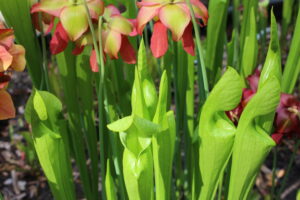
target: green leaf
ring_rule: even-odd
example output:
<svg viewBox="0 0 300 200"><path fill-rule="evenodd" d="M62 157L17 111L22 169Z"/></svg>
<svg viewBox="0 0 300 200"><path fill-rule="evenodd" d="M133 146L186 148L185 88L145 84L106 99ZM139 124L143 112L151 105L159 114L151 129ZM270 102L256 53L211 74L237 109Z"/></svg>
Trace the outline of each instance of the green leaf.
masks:
<svg viewBox="0 0 300 200"><path fill-rule="evenodd" d="M132 109L132 113L136 115L150 120L149 112L146 106L145 100L144 97L143 89L142 85L142 81L138 72L138 70L136 67L135 72L135 78L132 91L131 101Z"/></svg>
<svg viewBox="0 0 300 200"><path fill-rule="evenodd" d="M300 9L299 9L294 33L293 36L289 53L285 66L283 75L282 92L288 93L292 94L295 87L296 83L299 78L300 70L300 60L299 56L300 48Z"/></svg>
<svg viewBox="0 0 300 200"><path fill-rule="evenodd" d="M36 112L40 120L44 121L47 120L48 116L47 117L47 112L46 107L42 98L38 91L36 91L34 96L33 99L33 105Z"/></svg>
<svg viewBox="0 0 300 200"><path fill-rule="evenodd" d="M130 200L153 200L153 160L151 152L151 148L147 148L146 150L137 157L132 153L126 149L124 150L123 157L123 171L126 189Z"/></svg>
<svg viewBox="0 0 300 200"><path fill-rule="evenodd" d="M226 28L227 16L227 11L229 0L213 0L215 1L210 1L209 6L209 16L207 34L207 42L206 61L206 65L208 73L208 78L210 86L212 87L216 80L216 76L218 69L221 69L222 65L222 60L224 49L224 33Z"/></svg>
<svg viewBox="0 0 300 200"><path fill-rule="evenodd" d="M145 101L145 103L149 111L150 117L150 119L152 119L154 115L156 106L157 104L157 95L155 85L151 76L148 69L149 65L147 63L147 54L143 39L142 39L140 43L140 45L138 55L138 70L140 78L142 83L142 87Z"/></svg>
<svg viewBox="0 0 300 200"><path fill-rule="evenodd" d="M256 25L256 18L254 8L251 9L251 14L249 15L250 19L249 18L250 23L246 24L249 26L248 31L245 36L245 42L243 47L243 51L241 63L241 68L244 79L245 78L252 74L256 66L256 65L258 50L257 30Z"/></svg>
<svg viewBox="0 0 300 200"><path fill-rule="evenodd" d="M258 172L261 166L271 149L275 146L275 142L263 128L263 122L256 120L259 116L267 115L274 112L279 102L280 96L280 85L278 79L274 76L267 79L264 85L249 102L243 112L238 125L236 136L234 143L232 161L228 199L247 199L248 195L251 190Z"/></svg>
<svg viewBox="0 0 300 200"><path fill-rule="evenodd" d="M201 113L198 133L200 138L199 161L202 183L200 195L200 200L213 199L220 179L224 171L231 154L235 136L236 128L226 115L225 112L233 109L239 104L242 94L242 79L234 69L228 68L226 72L215 86L204 105Z"/></svg>
<svg viewBox="0 0 300 200"><path fill-rule="evenodd" d="M111 173L110 166L110 162L108 159L107 161L106 173L105 184L105 189L107 200L116 200L117 198L115 191L115 188L113 180Z"/></svg>
<svg viewBox="0 0 300 200"><path fill-rule="evenodd" d="M168 82L167 75L166 71L164 71L161 78L159 94L159 98L153 122L158 124L163 127L161 131L154 135L152 139L152 145L154 165L156 192L156 199L160 200L166 199L170 199L170 195L172 171L172 166L175 146L176 132L175 117L173 111L167 112L168 96Z"/></svg>
<svg viewBox="0 0 300 200"><path fill-rule="evenodd" d="M30 112L30 120L32 127L34 145L41 165L49 182L49 184L55 199L75 199L75 192L73 182L72 180L71 165L69 157L68 142L66 139L66 124L62 117L62 106L59 100L55 96L50 93L36 90L33 94L32 100L29 101L27 107L27 112ZM49 116L45 119L45 112ZM39 106L44 106L41 111Z"/></svg>
<svg viewBox="0 0 300 200"><path fill-rule="evenodd" d="M261 74L258 87L261 88L269 77L275 76L281 84L282 69L281 68L281 56L280 49L277 26L276 19L272 10L271 15L271 39L267 55Z"/></svg>
<svg viewBox="0 0 300 200"><path fill-rule="evenodd" d="M261 73L258 88L259 91L262 87L264 87L265 82L271 77L276 77L280 84L282 79L281 59L280 48L278 34L276 20L272 10L271 17L271 40L269 46L268 53ZM268 132L270 132L272 128L275 114L275 109L274 111L265 116L259 117L261 118L257 120L263 121L260 123L265 123L261 126Z"/></svg>

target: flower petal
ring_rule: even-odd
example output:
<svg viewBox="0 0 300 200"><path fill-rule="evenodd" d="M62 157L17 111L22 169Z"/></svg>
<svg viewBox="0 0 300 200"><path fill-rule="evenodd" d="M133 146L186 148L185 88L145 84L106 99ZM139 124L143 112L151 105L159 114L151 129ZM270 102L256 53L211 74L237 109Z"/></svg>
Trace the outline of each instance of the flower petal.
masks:
<svg viewBox="0 0 300 200"><path fill-rule="evenodd" d="M9 75L7 75L2 72L0 72L0 90L6 88L8 84L8 83L11 79Z"/></svg>
<svg viewBox="0 0 300 200"><path fill-rule="evenodd" d="M190 15L187 7L183 4L170 4L161 8L159 12L159 17L163 24L171 30L173 35L173 39L177 42L181 38L184 32L184 31L190 22Z"/></svg>
<svg viewBox="0 0 300 200"><path fill-rule="evenodd" d="M31 9L31 13L40 12L44 12L54 16L59 17L61 12L64 7L70 5L70 3L66 0L43 0L39 3L37 3L33 5Z"/></svg>
<svg viewBox="0 0 300 200"><path fill-rule="evenodd" d="M149 21L156 16L157 16L159 11L161 7L160 5L156 6L146 7L141 7L138 13L137 20L137 28L138 34L142 34L144 28Z"/></svg>
<svg viewBox="0 0 300 200"><path fill-rule="evenodd" d="M207 23L208 19L209 15L208 17L208 11L205 5L199 0L191 0L191 3L196 17L202 19L202 20L205 26Z"/></svg>
<svg viewBox="0 0 300 200"><path fill-rule="evenodd" d="M158 58L164 55L166 52L168 48L168 43L167 28L160 22L162 21L158 21L154 24L153 33L151 39L151 43L150 47L153 55L154 57Z"/></svg>
<svg viewBox="0 0 300 200"><path fill-rule="evenodd" d="M74 41L78 39L83 33L87 31L88 27L88 21L85 9L83 5L76 5L78 6L73 6L67 7L63 9L60 16L61 22L68 35L70 39L70 40Z"/></svg>
<svg viewBox="0 0 300 200"><path fill-rule="evenodd" d="M122 15L121 14L118 8L111 4L107 6L106 5L105 10L103 16L104 14L104 18L108 18L112 16L118 15Z"/></svg>
<svg viewBox="0 0 300 200"><path fill-rule="evenodd" d="M193 56L195 56L195 47L192 31L193 31L193 27L192 23L190 23L185 30L183 35L182 38L183 47L186 52Z"/></svg>
<svg viewBox="0 0 300 200"><path fill-rule="evenodd" d="M144 6L154 6L165 3L162 1L164 0L144 0L140 2L137 1L136 4L138 8L140 8Z"/></svg>
<svg viewBox="0 0 300 200"><path fill-rule="evenodd" d="M98 21L98 17L103 14L104 10L104 5L103 1L99 0L89 0L87 3L89 10L91 14L91 16L93 19L97 19Z"/></svg>
<svg viewBox="0 0 300 200"><path fill-rule="evenodd" d="M94 72L98 72L99 70L97 61L96 56L96 51L93 49L90 56L90 66L92 71Z"/></svg>
<svg viewBox="0 0 300 200"><path fill-rule="evenodd" d="M106 30L108 31L103 31L102 37L103 37L104 52L107 53L113 60L113 58L118 59L118 53L120 49L121 45L121 34L115 31L111 30Z"/></svg>
<svg viewBox="0 0 300 200"><path fill-rule="evenodd" d="M19 45L13 45L11 49L9 51L12 56L13 56L13 60L11 66L15 71L19 71L19 72L24 70L26 65L25 52L25 50L23 46Z"/></svg>
<svg viewBox="0 0 300 200"><path fill-rule="evenodd" d="M113 16L109 21L108 25L111 29L124 35L129 35L133 30L133 26L131 22L124 17L120 15L121 16Z"/></svg>
<svg viewBox="0 0 300 200"><path fill-rule="evenodd" d="M14 31L11 29L7 29L2 27L1 22L0 25L1 27L0 32L0 45L6 46L4 47L8 49L13 45L14 41Z"/></svg>
<svg viewBox="0 0 300 200"><path fill-rule="evenodd" d="M1 46L0 47L0 72L6 71L10 66L11 65L13 60L13 56L7 51L5 47Z"/></svg>
<svg viewBox="0 0 300 200"><path fill-rule="evenodd" d="M67 47L68 43L68 37L66 32L63 27L61 23L59 22L57 25L52 38L50 42L50 50L53 55L57 54L63 51Z"/></svg>
<svg viewBox="0 0 300 200"><path fill-rule="evenodd" d="M131 23L133 27L133 29L131 33L128 35L133 37L137 35L138 35L137 28L137 19L128 19Z"/></svg>
<svg viewBox="0 0 300 200"><path fill-rule="evenodd" d="M132 47L127 37L123 35L122 36L122 40L121 44L120 53L121 56L124 61L125 62L129 64L135 64L136 62L136 56L134 48Z"/></svg>
<svg viewBox="0 0 300 200"><path fill-rule="evenodd" d="M0 102L0 120L5 120L10 118L14 118L15 116L15 109L10 95L4 90L0 90L0 97L1 101Z"/></svg>
<svg viewBox="0 0 300 200"><path fill-rule="evenodd" d="M78 55L82 53L84 49L84 46L75 46L75 47L72 52L73 55Z"/></svg>

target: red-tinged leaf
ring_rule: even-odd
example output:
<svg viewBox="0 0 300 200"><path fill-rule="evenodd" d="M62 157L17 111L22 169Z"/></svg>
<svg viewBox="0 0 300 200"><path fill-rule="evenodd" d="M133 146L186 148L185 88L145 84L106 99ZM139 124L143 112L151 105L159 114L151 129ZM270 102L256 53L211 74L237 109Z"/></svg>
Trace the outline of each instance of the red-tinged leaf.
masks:
<svg viewBox="0 0 300 200"><path fill-rule="evenodd" d="M125 62L129 64L135 64L136 62L136 56L134 48L132 47L127 37L123 35L122 37L122 41L120 50L120 54L122 58L124 61Z"/></svg>
<svg viewBox="0 0 300 200"><path fill-rule="evenodd" d="M186 52L193 56L195 56L195 46L193 36L192 30L193 32L193 27L192 23L190 23L185 30L183 35L182 38L183 47Z"/></svg>
<svg viewBox="0 0 300 200"><path fill-rule="evenodd" d="M59 22L56 27L56 29L50 42L50 50L53 55L57 54L63 51L67 47L68 43L68 36L61 23Z"/></svg>
<svg viewBox="0 0 300 200"><path fill-rule="evenodd" d="M73 55L77 55L81 54L84 49L84 46L77 46L73 49L72 53Z"/></svg>
<svg viewBox="0 0 300 200"><path fill-rule="evenodd" d="M6 71L10 66L12 64L13 58L13 57L7 50L4 46L0 46L0 72Z"/></svg>
<svg viewBox="0 0 300 200"><path fill-rule="evenodd" d="M14 118L15 116L15 109L10 95L4 90L0 90L0 120L5 120L10 118Z"/></svg>
<svg viewBox="0 0 300 200"><path fill-rule="evenodd" d="M167 28L161 21L157 21L154 25L153 32L151 39L151 44L150 46L152 53L154 57L158 58L164 55L166 52L168 48L168 41Z"/></svg>
<svg viewBox="0 0 300 200"><path fill-rule="evenodd" d="M90 57L90 66L92 71L94 72L98 72L99 70L97 61L96 56L96 51L94 50L92 50Z"/></svg>

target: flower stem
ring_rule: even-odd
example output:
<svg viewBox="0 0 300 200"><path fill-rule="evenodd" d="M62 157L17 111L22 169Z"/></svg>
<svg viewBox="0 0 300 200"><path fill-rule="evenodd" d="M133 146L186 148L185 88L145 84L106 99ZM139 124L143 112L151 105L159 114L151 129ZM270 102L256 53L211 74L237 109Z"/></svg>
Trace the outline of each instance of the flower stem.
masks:
<svg viewBox="0 0 300 200"><path fill-rule="evenodd" d="M105 121L104 120L103 99L103 91L105 87L104 84L105 84L104 77L105 73L104 69L104 65L102 49L102 39L101 35L102 31L101 29L102 25L102 16L99 17L99 40L99 47L97 44L97 37L94 30L91 18L87 4L87 0L84 0L84 4L88 17L87 16L90 29L92 35L94 48L96 52L96 57L99 69L99 77L100 75L98 94L98 100L99 122L99 128L100 150L100 155L101 175L102 185L104 185L105 175L106 170L104 152L104 125ZM102 199L106 199L106 195L104 187L102 190Z"/></svg>
<svg viewBox="0 0 300 200"><path fill-rule="evenodd" d="M199 92L200 98L200 107L203 105L208 96L209 92L209 88L208 84L207 75L205 64L203 56L201 43L200 36L200 30L199 30L195 15L194 11L191 4L190 0L186 0L187 3L189 7L191 13L192 21L195 33L197 50L198 62L199 70L198 75L199 73L199 84L200 94Z"/></svg>

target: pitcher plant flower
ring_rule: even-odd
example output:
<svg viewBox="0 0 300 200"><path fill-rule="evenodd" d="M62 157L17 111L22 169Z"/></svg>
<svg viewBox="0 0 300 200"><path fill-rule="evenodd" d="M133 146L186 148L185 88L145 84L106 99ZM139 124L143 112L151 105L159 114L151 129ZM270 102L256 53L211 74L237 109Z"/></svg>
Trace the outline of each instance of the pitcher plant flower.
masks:
<svg viewBox="0 0 300 200"><path fill-rule="evenodd" d="M13 30L11 29L5 28L4 24L0 22L0 72L3 72L9 70L7 69L12 69L16 71L23 71L25 67L26 62L25 59L25 50L23 46L14 44L14 39Z"/></svg>
<svg viewBox="0 0 300 200"><path fill-rule="evenodd" d="M142 0L141 2L137 2L137 5L140 9L138 13L137 20L137 30L140 35L143 31L147 23L153 19L155 20L152 37L151 38L151 50L153 54L156 58L163 56L166 52L168 48L168 41L167 30L169 29L172 33L172 37L174 41L182 40L184 50L191 55L195 55L194 50L194 44L192 32L191 12L185 0ZM208 18L208 13L207 9L203 3L198 0L191 0L192 7L196 18L202 20L202 24L206 26Z"/></svg>
<svg viewBox="0 0 300 200"><path fill-rule="evenodd" d="M84 4L84 0L75 0L71 1L65 0L43 0L37 3L32 6L31 12L34 17L35 13L42 12L42 22L48 26L49 26L47 32L49 32L53 25L53 21L55 17L59 18L60 20L55 29L54 34L50 43L50 49L52 54L57 54L63 51L67 46L69 40L74 41L78 40L81 36L89 30L88 20L88 16L86 12ZM99 17L103 14L104 8L104 3L100 0L87 0L87 5L93 21L97 21ZM75 48L74 53L80 52L78 48ZM39 31L40 28L39 25L35 25ZM32 20L36 21L36 15Z"/></svg>
<svg viewBox="0 0 300 200"><path fill-rule="evenodd" d="M284 92L281 96L280 103L277 109L277 115L276 113L275 123L276 131L273 135L272 133L272 137L278 145L279 142L280 143L284 136L289 137L295 136L300 137L300 102L295 96L288 94L284 94Z"/></svg>
<svg viewBox="0 0 300 200"><path fill-rule="evenodd" d="M25 58L25 49L20 45L14 44L14 37L13 33L14 33L12 29L6 28L2 22L0 22L0 120L3 120L15 117L15 110L12 99L9 93L5 90L7 86L10 79L9 71L13 70L18 71L23 71L26 63Z"/></svg>
<svg viewBox="0 0 300 200"><path fill-rule="evenodd" d="M134 24L135 22L134 20L130 20L122 16L118 8L112 5L107 5L105 9L103 16L103 20L101 25L102 31L102 46L104 54L109 56L112 59L119 59L118 53L120 53L121 57L126 63L131 64L136 64L136 58L135 51L128 39L128 36L135 36L136 32ZM90 64L93 71L98 71L97 63L96 58L96 53L94 49L91 54L90 60ZM88 35L85 37L83 37L79 46L83 46L89 43L88 39L92 36Z"/></svg>

